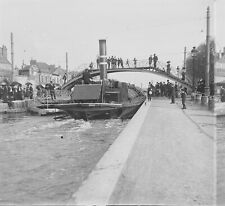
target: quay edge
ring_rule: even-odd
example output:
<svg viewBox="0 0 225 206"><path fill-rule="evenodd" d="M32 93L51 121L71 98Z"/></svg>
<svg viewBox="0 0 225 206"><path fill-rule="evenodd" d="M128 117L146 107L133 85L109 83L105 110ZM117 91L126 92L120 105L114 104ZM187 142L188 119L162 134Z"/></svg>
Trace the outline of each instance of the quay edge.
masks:
<svg viewBox="0 0 225 206"><path fill-rule="evenodd" d="M140 130L147 114L147 111L151 103L146 103L144 102L122 132L117 138L108 150L103 156L97 164L93 171L89 174L88 178L84 181L79 189L74 194L68 204L69 205L84 205L95 204L106 205L117 183L123 169L126 164L127 160L132 149L138 136ZM101 185L99 188L99 182ZM87 198L87 193L88 195L88 201Z"/></svg>
<svg viewBox="0 0 225 206"><path fill-rule="evenodd" d="M3 113L21 113L28 112L34 114L36 114L42 116L50 115L55 114L60 114L64 111L62 111L58 109L41 109L37 108L37 105L35 104L35 100L31 99L23 99L25 100L20 100L12 101L10 104L6 103L0 103L0 114Z"/></svg>
<svg viewBox="0 0 225 206"><path fill-rule="evenodd" d="M12 101L10 104L6 103L0 103L0 113L18 113L27 112L29 107L32 107L34 104L34 100L30 99L26 99L24 100L20 100Z"/></svg>

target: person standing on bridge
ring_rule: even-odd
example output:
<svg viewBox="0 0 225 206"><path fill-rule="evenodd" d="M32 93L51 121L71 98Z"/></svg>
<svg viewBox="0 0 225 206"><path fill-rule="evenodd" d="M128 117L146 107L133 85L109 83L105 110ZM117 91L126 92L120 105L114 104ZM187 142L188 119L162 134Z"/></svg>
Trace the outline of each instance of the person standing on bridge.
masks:
<svg viewBox="0 0 225 206"><path fill-rule="evenodd" d="M153 61L152 55L150 55L149 60L149 67L153 66L152 65L152 59Z"/></svg>
<svg viewBox="0 0 225 206"><path fill-rule="evenodd" d="M135 57L133 61L134 61L134 67L136 68L137 61Z"/></svg>
<svg viewBox="0 0 225 206"><path fill-rule="evenodd" d="M157 66L158 56L157 58L156 54L153 55L153 60L154 68L158 67Z"/></svg>
<svg viewBox="0 0 225 206"><path fill-rule="evenodd" d="M127 67L130 68L129 64L129 60L127 58L126 63Z"/></svg>
<svg viewBox="0 0 225 206"><path fill-rule="evenodd" d="M184 82L185 80L185 76L186 70L184 66L182 69L182 74L181 72L182 77L181 78Z"/></svg>
<svg viewBox="0 0 225 206"><path fill-rule="evenodd" d="M66 83L67 77L67 73L65 73L63 77L64 85Z"/></svg>
<svg viewBox="0 0 225 206"><path fill-rule="evenodd" d="M121 57L120 59L121 67L124 68L123 63L123 59Z"/></svg>
<svg viewBox="0 0 225 206"><path fill-rule="evenodd" d="M171 69L170 62L171 61L167 61L167 74L170 74Z"/></svg>
<svg viewBox="0 0 225 206"><path fill-rule="evenodd" d="M121 64L120 59L121 58L118 58L117 61L118 69L120 66L120 62Z"/></svg>
<svg viewBox="0 0 225 206"><path fill-rule="evenodd" d="M110 58L111 57L107 58L108 69L110 69Z"/></svg>
<svg viewBox="0 0 225 206"><path fill-rule="evenodd" d="M96 60L97 65L97 69L99 69L100 58L98 56Z"/></svg>

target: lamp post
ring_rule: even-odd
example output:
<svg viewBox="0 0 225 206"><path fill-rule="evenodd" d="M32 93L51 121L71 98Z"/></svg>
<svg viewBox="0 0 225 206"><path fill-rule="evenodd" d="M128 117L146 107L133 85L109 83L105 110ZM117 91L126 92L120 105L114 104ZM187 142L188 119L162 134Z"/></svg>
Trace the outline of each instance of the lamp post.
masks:
<svg viewBox="0 0 225 206"><path fill-rule="evenodd" d="M192 51L191 49L191 54L193 61L192 69L193 73L192 78L192 86L193 86L192 90L194 93L195 89L195 74L196 70L195 69L195 60L197 56L197 52L198 52L196 49L196 47L193 47Z"/></svg>
<svg viewBox="0 0 225 206"><path fill-rule="evenodd" d="M210 9L208 6L207 11L207 26L206 43L206 61L205 78L205 95L208 96L210 95L209 80L210 63Z"/></svg>
<svg viewBox="0 0 225 206"><path fill-rule="evenodd" d="M180 69L178 65L176 69L177 69L177 77L180 78Z"/></svg>

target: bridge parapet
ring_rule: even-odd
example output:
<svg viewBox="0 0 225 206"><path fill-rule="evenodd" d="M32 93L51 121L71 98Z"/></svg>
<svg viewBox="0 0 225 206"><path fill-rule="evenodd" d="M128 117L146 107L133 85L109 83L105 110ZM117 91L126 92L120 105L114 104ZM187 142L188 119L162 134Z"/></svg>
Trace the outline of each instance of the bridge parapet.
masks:
<svg viewBox="0 0 225 206"><path fill-rule="evenodd" d="M175 75L171 73L168 73L161 69L157 67L157 68L147 66L145 67L140 67L130 68L132 67L127 68L123 68L107 69L107 73L126 72L143 72L156 74L172 80L177 82L189 88L193 87L192 86L189 82L186 82L182 80ZM72 79L62 86L62 89L70 89L75 85L77 81L83 78L83 72L80 72ZM100 70L98 69L94 69L90 70L91 77L99 76L100 74Z"/></svg>

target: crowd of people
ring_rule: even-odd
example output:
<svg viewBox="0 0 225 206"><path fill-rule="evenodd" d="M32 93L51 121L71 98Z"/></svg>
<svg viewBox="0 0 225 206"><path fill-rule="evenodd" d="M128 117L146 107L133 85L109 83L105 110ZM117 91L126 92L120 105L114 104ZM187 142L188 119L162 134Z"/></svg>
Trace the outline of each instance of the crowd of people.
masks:
<svg viewBox="0 0 225 206"><path fill-rule="evenodd" d="M107 68L110 69L120 68L124 68L124 62L122 58L118 57L118 58L115 56L110 56L112 57L108 57L107 60ZM97 69L99 69L100 59L101 58L97 58L96 62L97 64ZM92 63L88 66L91 68L93 68L93 63Z"/></svg>
<svg viewBox="0 0 225 206"><path fill-rule="evenodd" d="M148 87L149 88L153 89L152 90L152 95L157 97L162 96L160 97L164 96L170 98L172 94L172 89L174 86L175 92L175 96L178 97L178 92L179 90L178 85L176 82L175 84L171 83L168 79L167 82L156 82L156 83L154 86L150 81Z"/></svg>
<svg viewBox="0 0 225 206"><path fill-rule="evenodd" d="M152 67L152 63L153 63L153 67L156 68L157 67L158 57L156 54L153 54L153 57L151 54L150 56L148 60L149 60L149 67Z"/></svg>
<svg viewBox="0 0 225 206"><path fill-rule="evenodd" d="M221 86L220 91L221 102L225 102L225 87L223 86Z"/></svg>
<svg viewBox="0 0 225 206"><path fill-rule="evenodd" d="M45 86L39 85L35 88L37 88L37 96L40 97L45 98L49 96L50 93L50 95L52 100L55 100L56 98L55 90L55 86L51 80L49 84L48 82Z"/></svg>
<svg viewBox="0 0 225 206"><path fill-rule="evenodd" d="M141 61L135 58L132 60L127 59L125 62L121 57L111 56L106 59L107 63L107 69L126 68L132 68L132 67L136 68L137 66L138 61ZM148 59L148 63L150 70L153 68L157 69L162 72L166 72L167 74L171 74L171 61L167 61L166 64L166 68L163 67L161 68L158 67L158 56L155 54L151 55L150 55ZM183 67L181 72L179 67L177 67L177 72L179 79L181 74L181 80L185 81L185 67L184 69ZM99 56L96 60L97 65L97 69L99 69L100 60ZM92 61L89 65L90 70L94 69L94 65Z"/></svg>
<svg viewBox="0 0 225 206"><path fill-rule="evenodd" d="M34 97L34 91L32 83L27 83L24 85L21 84L17 82L10 83L2 82L0 86L0 100L4 103L8 103L16 100L33 99ZM37 92L37 96L40 97L46 97L50 94L52 100L56 99L55 89L55 85L51 82L47 84L44 86L40 85L36 86Z"/></svg>
<svg viewBox="0 0 225 206"><path fill-rule="evenodd" d="M138 60L135 58L132 60L127 59L125 62L121 57L111 56L112 57L108 57L106 61L107 61L107 68L109 69L122 68L127 67L125 68L130 68L132 64L136 69ZM155 69L157 66L158 58L156 54L153 54L152 56L151 54L148 60L149 62L149 66L152 67L152 65ZM99 69L100 60L99 56L96 60L97 65L97 69ZM94 65L92 61L89 65L89 68L92 69L94 68Z"/></svg>
<svg viewBox="0 0 225 206"><path fill-rule="evenodd" d="M156 84L154 85L150 82L149 82L147 90L147 95L148 101L151 101L152 96L161 97L159 96L163 97L164 96L169 98L170 100L171 98L171 104L174 104L175 102L175 98L178 98L180 93L182 100L183 109L186 109L185 101L186 101L187 92L187 88L183 88L179 86L178 85L176 81L175 84L171 83L168 79L167 82L156 82Z"/></svg>
<svg viewBox="0 0 225 206"><path fill-rule="evenodd" d="M9 102L17 100L23 100L25 98L33 99L33 88L31 83L27 84L24 86L18 83L14 84L8 84L3 82L0 86L0 99L4 102Z"/></svg>

